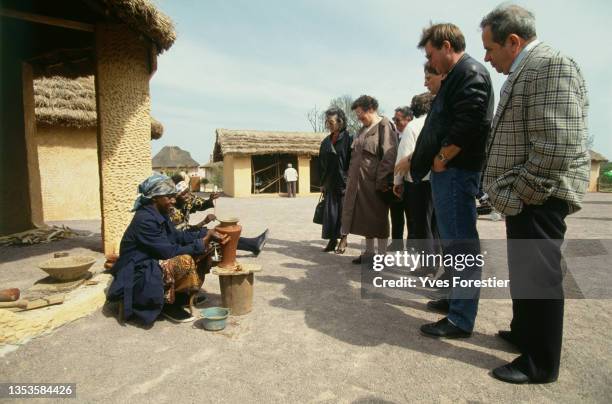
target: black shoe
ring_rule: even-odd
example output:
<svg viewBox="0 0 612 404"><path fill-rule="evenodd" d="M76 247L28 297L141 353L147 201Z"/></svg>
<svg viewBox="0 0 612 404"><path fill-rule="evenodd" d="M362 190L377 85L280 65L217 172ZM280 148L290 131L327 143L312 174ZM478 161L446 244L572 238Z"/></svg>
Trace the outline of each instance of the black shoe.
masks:
<svg viewBox="0 0 612 404"><path fill-rule="evenodd" d="M449 310L449 303L448 299L444 299L433 300L429 301L426 306L430 310L446 314Z"/></svg>
<svg viewBox="0 0 612 404"><path fill-rule="evenodd" d="M477 208L477 212L478 216L482 215L486 215L491 213L493 209L492 206L488 200L485 200L480 202L480 204Z"/></svg>
<svg viewBox="0 0 612 404"><path fill-rule="evenodd" d="M518 347L518 345L516 339L513 335L511 331L505 330L499 330L497 336L516 347Z"/></svg>
<svg viewBox="0 0 612 404"><path fill-rule="evenodd" d="M256 241L257 245L255 250L253 253L256 257L260 254L267 240L268 235L269 233L269 229L266 229L261 235L257 237Z"/></svg>
<svg viewBox="0 0 612 404"><path fill-rule="evenodd" d="M166 318L174 322L179 323L190 322L195 320L195 318L191 316L191 314L179 305L175 304L164 304L161 314Z"/></svg>
<svg viewBox="0 0 612 404"><path fill-rule="evenodd" d="M439 337L450 338L465 338L470 337L472 333L464 331L453 324L446 317L437 322L426 324L420 327L421 332L427 336L441 338Z"/></svg>
<svg viewBox="0 0 612 404"><path fill-rule="evenodd" d="M513 363L509 363L507 364L496 368L492 371L492 375L499 380L509 383L517 384L521 384L530 383L530 378Z"/></svg>
<svg viewBox="0 0 612 404"><path fill-rule="evenodd" d="M334 251L336 247L338 242L337 239L330 239L327 245L323 250L323 252L329 252Z"/></svg>

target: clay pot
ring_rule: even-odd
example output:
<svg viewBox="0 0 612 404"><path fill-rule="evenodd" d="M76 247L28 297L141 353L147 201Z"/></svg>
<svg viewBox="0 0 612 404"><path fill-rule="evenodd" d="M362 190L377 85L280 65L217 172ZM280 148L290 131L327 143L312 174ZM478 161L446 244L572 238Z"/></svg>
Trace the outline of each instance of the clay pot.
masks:
<svg viewBox="0 0 612 404"><path fill-rule="evenodd" d="M237 246L242 229L241 225L237 224L239 220L238 218L229 218L225 219L218 219L221 223L214 228L218 233L227 235L231 238L226 244L222 246L222 260L218 265L219 267L227 269L232 269L236 267L236 256Z"/></svg>
<svg viewBox="0 0 612 404"><path fill-rule="evenodd" d="M8 289L0 290L0 302L11 302L16 301L19 299L20 295L20 290L16 288L12 288Z"/></svg>

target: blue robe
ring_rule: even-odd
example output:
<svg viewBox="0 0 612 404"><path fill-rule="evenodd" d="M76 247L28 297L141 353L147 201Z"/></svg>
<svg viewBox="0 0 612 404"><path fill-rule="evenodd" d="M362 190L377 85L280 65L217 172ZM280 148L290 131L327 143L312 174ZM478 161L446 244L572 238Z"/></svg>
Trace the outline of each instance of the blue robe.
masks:
<svg viewBox="0 0 612 404"><path fill-rule="evenodd" d="M168 217L163 215L150 204L138 209L123 236L120 246L120 255L112 270L114 279L107 293L107 298L110 302L123 300L125 320L135 316L140 319L146 324L152 323L159 315L164 303L164 289L162 273L159 261L186 254L194 256L202 255L206 250L201 239L207 233L205 228L199 231L178 231Z"/></svg>

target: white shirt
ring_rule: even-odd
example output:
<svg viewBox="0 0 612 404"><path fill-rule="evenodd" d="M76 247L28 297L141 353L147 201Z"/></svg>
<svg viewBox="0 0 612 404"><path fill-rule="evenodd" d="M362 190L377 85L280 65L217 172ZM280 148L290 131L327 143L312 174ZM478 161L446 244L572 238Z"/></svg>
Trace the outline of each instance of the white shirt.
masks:
<svg viewBox="0 0 612 404"><path fill-rule="evenodd" d="M285 180L285 181L290 182L297 181L298 179L298 174L297 172L294 168L290 167L284 171L284 175L283 176Z"/></svg>
<svg viewBox="0 0 612 404"><path fill-rule="evenodd" d="M409 122L402 133L400 142L398 148L396 164L402 159L413 154L418 137L424 125L427 114L418 118L415 118ZM402 184L404 179L409 182L413 182L409 171L405 176L397 175L394 176L394 184L398 185ZM425 180L429 180L429 173L422 179Z"/></svg>

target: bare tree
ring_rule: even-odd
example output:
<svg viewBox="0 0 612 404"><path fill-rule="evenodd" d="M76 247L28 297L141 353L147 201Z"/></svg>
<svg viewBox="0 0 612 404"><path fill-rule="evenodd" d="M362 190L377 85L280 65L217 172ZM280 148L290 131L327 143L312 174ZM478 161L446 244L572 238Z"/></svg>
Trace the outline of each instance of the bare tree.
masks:
<svg viewBox="0 0 612 404"><path fill-rule="evenodd" d="M306 116L314 132L325 132L325 124L324 111L319 110L316 104L312 109L307 112Z"/></svg>

